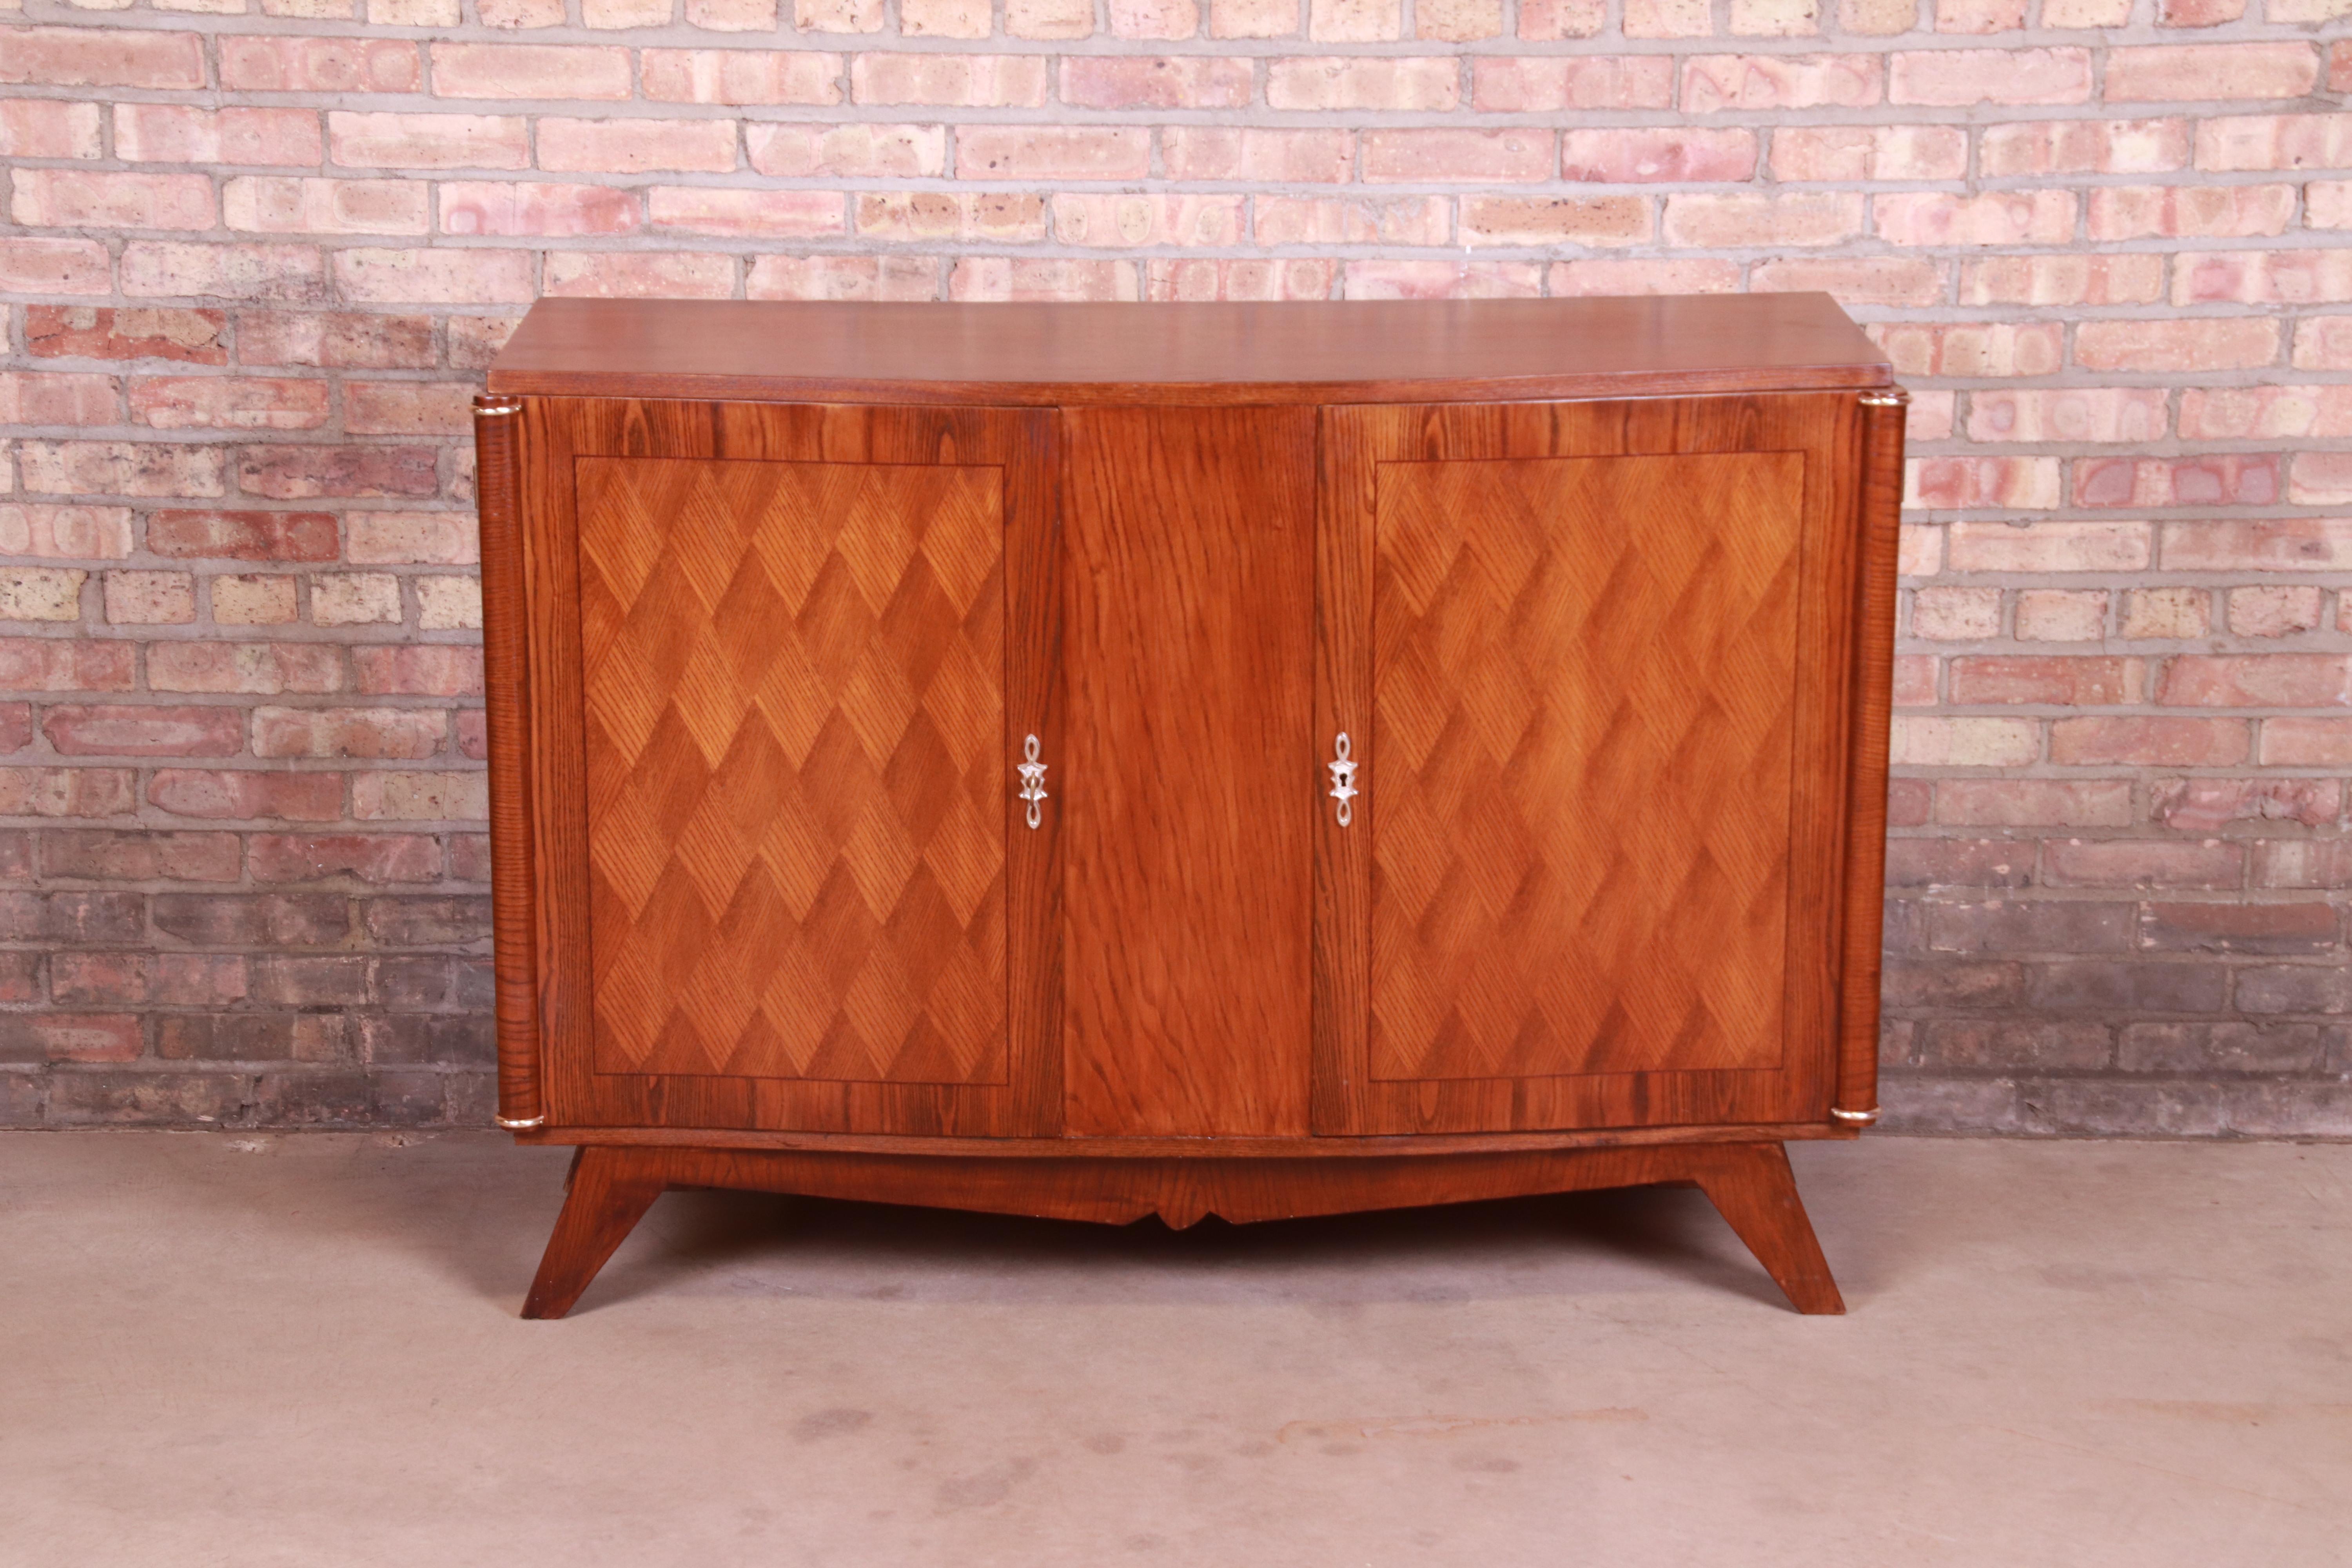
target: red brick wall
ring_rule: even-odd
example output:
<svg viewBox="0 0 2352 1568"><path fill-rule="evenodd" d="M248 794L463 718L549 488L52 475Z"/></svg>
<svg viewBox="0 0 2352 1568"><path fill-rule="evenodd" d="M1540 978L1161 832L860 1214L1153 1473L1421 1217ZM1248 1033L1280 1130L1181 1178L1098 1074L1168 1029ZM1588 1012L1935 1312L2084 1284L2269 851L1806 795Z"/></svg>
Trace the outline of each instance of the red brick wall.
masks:
<svg viewBox="0 0 2352 1568"><path fill-rule="evenodd" d="M1937 1128L2352 1132L2345 786L2352 734L2352 0L35 0L0 23L0 153L9 163L0 247L0 416L10 421L0 530L0 1121L478 1121L487 1114L480 686L466 399L511 320L540 292L737 297L1187 299L1828 289L1872 327L1916 393L1897 730L1886 1100L1897 1122Z"/></svg>

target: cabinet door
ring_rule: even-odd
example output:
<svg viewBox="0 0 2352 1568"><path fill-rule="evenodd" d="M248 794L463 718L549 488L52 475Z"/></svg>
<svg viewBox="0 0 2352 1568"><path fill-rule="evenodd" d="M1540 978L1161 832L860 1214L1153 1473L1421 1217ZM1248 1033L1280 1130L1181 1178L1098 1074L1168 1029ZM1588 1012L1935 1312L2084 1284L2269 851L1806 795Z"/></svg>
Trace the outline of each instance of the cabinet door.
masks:
<svg viewBox="0 0 2352 1568"><path fill-rule="evenodd" d="M1346 731L1357 770L1349 826L1327 808L1318 833L1317 1127L1329 1132L1472 1131L1823 1121L1832 1095L1857 431L1852 394L1613 403L1335 409L1327 416L1320 552L1318 720L1327 747Z"/></svg>
<svg viewBox="0 0 2352 1568"><path fill-rule="evenodd" d="M1057 1005L1047 935L1056 924L1056 813L1030 826L1016 773L1029 735L1055 755L1056 575L1050 416L1009 411L546 399L526 410L524 573L528 618L531 779L543 1050L552 1125L993 1134L1051 1131L1058 1113Z"/></svg>

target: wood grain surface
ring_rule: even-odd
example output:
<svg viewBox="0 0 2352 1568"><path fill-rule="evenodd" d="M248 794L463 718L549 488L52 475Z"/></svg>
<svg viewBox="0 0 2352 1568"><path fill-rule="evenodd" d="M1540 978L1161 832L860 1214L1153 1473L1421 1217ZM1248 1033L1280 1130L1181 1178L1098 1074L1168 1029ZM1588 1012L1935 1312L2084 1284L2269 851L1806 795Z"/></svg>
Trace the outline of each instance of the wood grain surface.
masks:
<svg viewBox="0 0 2352 1568"><path fill-rule="evenodd" d="M543 1118L535 921L525 616L522 610L523 535L519 408L511 398L477 398L475 418L482 590L486 605L496 609L484 619L485 721L490 789L490 832L499 1117L508 1123L528 1123Z"/></svg>
<svg viewBox="0 0 2352 1568"><path fill-rule="evenodd" d="M1156 1215L1173 1228L1186 1228L1211 1215L1243 1223L1644 1184L1693 1184L1705 1192L1801 1312L1833 1313L1844 1310L1797 1194L1785 1153L1778 1142L1731 1142L1702 1144L1311 1161L1232 1159L1051 1159L587 1147L579 1155L564 1206L524 1307L526 1318L562 1317L659 1192L669 1186L739 1188L834 1198L1120 1224Z"/></svg>
<svg viewBox="0 0 2352 1568"><path fill-rule="evenodd" d="M1846 599L1853 584L1852 396L1794 395L1670 402L1332 409L1325 420L1318 660L1319 723L1365 737L1358 827L1318 829L1316 1128L1324 1132L1451 1132L1558 1127L1798 1121L1827 1114L1844 843Z"/></svg>
<svg viewBox="0 0 2352 1568"><path fill-rule="evenodd" d="M1853 618L1855 642L1850 720L1846 887L1836 1109L1855 1117L1874 1116L1878 1111L1879 1015L1891 704L1906 398L1899 395L1863 404L1860 433L1859 558Z"/></svg>
<svg viewBox="0 0 2352 1568"><path fill-rule="evenodd" d="M1312 824L1318 766L1312 719L1314 410L1271 408L1068 411L1065 416L1068 729L1066 772L1066 1129L1075 1133L1149 1135L1303 1133L1307 1131Z"/></svg>
<svg viewBox="0 0 2352 1568"><path fill-rule="evenodd" d="M1051 420L1010 411L761 406L615 400L530 400L525 413L526 564L543 1032L555 1124L1045 1135L1059 1128L1057 832L1026 828L1012 786L1021 735L1054 731L1057 583Z"/></svg>
<svg viewBox="0 0 2352 1568"><path fill-rule="evenodd" d="M1372 731L1381 784L1367 816L1373 844L1371 1071L1380 1079L1512 1078L1683 1068L1776 1068L1780 1057L1790 729L1803 454L1774 452L1382 464L1377 480Z"/></svg>
<svg viewBox="0 0 2352 1568"><path fill-rule="evenodd" d="M1888 362L1825 293L1783 293L1622 299L1194 303L920 303L543 300L535 304L488 373L492 390L542 395L891 403L1124 405L1407 402L1655 395L1890 384Z"/></svg>
<svg viewBox="0 0 2352 1568"><path fill-rule="evenodd" d="M598 1066L600 1070L951 1083L1003 1082L1005 1071L1004 580L1002 473L994 467L599 457L576 463Z"/></svg>

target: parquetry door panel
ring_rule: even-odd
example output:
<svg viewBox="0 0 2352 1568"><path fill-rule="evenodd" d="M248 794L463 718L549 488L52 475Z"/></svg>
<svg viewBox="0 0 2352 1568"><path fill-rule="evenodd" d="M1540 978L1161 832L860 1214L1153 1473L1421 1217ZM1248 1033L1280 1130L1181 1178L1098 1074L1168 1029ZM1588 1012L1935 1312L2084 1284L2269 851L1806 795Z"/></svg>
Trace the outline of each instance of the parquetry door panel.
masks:
<svg viewBox="0 0 2352 1568"><path fill-rule="evenodd" d="M577 595L545 594L531 645L539 843L550 1026L572 1042L552 1052L558 1117L570 1123L991 1133L1051 1131L1058 1118L1057 836L1051 813L1031 829L1013 784L1024 737L1057 742L1051 424L1024 413L580 400L537 409L526 482L542 489L526 552L531 570L576 581ZM576 767L585 787L562 787L552 771Z"/></svg>
<svg viewBox="0 0 2352 1568"><path fill-rule="evenodd" d="M577 465L597 1066L599 1070L950 1083L1003 1082L1005 1062L1003 477L993 467L583 457Z"/></svg>
<svg viewBox="0 0 2352 1568"><path fill-rule="evenodd" d="M1318 1131L1464 1131L1813 1117L1827 1110L1822 1049L1790 1050L1800 1030L1824 1042L1836 1016L1822 938L1835 935L1843 657L1828 595L1806 589L1806 552L1849 574L1839 522L1853 508L1837 478L1851 399L1788 396L1663 403L1331 410L1326 423L1319 707L1328 732L1349 731L1361 794L1347 828L1325 814L1318 879Z"/></svg>
<svg viewBox="0 0 2352 1568"><path fill-rule="evenodd" d="M1780 966L1786 930L1789 749L1803 454L1777 452L1382 464L1377 480L1371 755L1379 759L1381 788L1365 814L1372 837L1371 1074L1377 1079L1515 1078L1654 1069L1777 1067L1780 1053Z"/></svg>

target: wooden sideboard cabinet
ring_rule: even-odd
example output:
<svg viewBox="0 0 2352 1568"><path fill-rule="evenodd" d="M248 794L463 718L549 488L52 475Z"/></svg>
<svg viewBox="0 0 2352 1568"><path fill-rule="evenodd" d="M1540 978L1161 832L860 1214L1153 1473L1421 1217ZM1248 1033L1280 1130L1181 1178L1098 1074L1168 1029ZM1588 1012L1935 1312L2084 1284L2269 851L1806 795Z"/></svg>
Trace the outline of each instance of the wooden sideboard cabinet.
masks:
<svg viewBox="0 0 2352 1568"><path fill-rule="evenodd" d="M499 358L477 408L488 689L500 1121L527 1142L581 1147L526 1316L561 1316L666 1186L718 1185L1097 1220L1239 1221L1669 1181L1700 1185L1801 1310L1843 1309L1790 1179L1783 1140L1848 1137L1874 1117L1883 822L1903 399L1882 356L1824 295L1728 298L1292 304L1000 305L541 301Z"/></svg>

